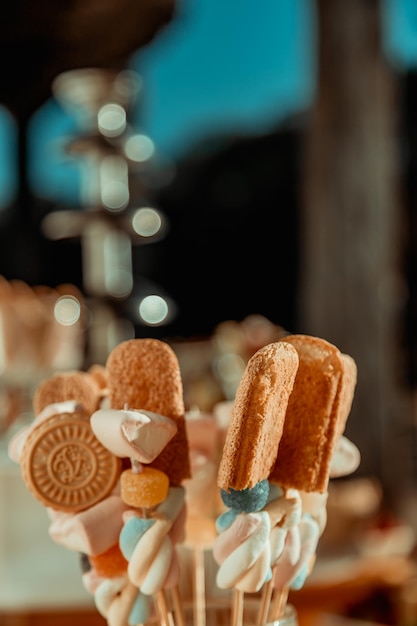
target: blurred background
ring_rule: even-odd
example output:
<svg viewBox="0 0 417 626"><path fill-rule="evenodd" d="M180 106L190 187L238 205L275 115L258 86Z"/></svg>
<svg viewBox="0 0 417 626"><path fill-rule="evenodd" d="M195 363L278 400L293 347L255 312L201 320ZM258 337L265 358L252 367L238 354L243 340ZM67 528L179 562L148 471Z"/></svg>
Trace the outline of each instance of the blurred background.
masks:
<svg viewBox="0 0 417 626"><path fill-rule="evenodd" d="M417 4L412 0L265 0L261 3L209 0L18 2L0 7L0 273L2 428L6 438L25 417L36 382L52 371L101 364L114 345L125 338L151 336L169 341L178 353L183 370L187 407L210 411L217 402L231 399L248 356L259 346L290 331L322 336L356 359L359 377L347 433L361 450L362 462L354 477L376 481L384 516L407 521L413 528L416 521L417 249L417 129L414 118L417 105Z"/></svg>

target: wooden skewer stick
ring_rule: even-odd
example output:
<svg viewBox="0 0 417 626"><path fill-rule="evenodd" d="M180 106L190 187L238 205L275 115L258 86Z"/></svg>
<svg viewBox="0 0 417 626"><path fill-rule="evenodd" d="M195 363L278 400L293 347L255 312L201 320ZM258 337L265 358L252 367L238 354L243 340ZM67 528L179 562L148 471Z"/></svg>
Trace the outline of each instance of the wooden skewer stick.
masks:
<svg viewBox="0 0 417 626"><path fill-rule="evenodd" d="M174 626L174 623L172 614L169 610L164 590L161 590L155 594L155 599L160 619L161 626Z"/></svg>
<svg viewBox="0 0 417 626"><path fill-rule="evenodd" d="M171 590L171 594L174 611L175 617L175 622L177 626L186 626L186 622L183 607L182 602L179 591L178 585L175 585Z"/></svg>
<svg viewBox="0 0 417 626"><path fill-rule="evenodd" d="M194 626L205 626L206 622L206 612L205 589L204 550L196 545L193 550L194 558L194 591L193 598L194 620Z"/></svg>
<svg viewBox="0 0 417 626"><path fill-rule="evenodd" d="M262 591L257 621L257 626L262 626L267 623L268 614L271 603L271 599L273 590L272 578L268 582L263 585Z"/></svg>
<svg viewBox="0 0 417 626"><path fill-rule="evenodd" d="M231 626L242 626L243 622L244 593L245 592L235 589L233 593L233 598L232 615Z"/></svg>
<svg viewBox="0 0 417 626"><path fill-rule="evenodd" d="M273 596L271 607L270 621L275 621L279 619L283 616L285 609L288 597L289 592L289 588L285 588L281 590L276 590Z"/></svg>

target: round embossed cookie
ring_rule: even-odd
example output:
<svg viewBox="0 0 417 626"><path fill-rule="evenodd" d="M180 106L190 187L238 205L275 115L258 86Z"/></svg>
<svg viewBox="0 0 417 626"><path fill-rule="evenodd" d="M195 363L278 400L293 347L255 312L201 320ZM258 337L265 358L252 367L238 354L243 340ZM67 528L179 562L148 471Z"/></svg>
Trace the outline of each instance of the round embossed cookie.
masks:
<svg viewBox="0 0 417 626"><path fill-rule="evenodd" d="M94 435L88 419L77 414L65 413L50 418L36 426L28 436L22 450L21 465L22 477L29 491L46 507L65 512L76 512L87 509L107 496L113 489L121 473L121 461L101 444Z"/></svg>

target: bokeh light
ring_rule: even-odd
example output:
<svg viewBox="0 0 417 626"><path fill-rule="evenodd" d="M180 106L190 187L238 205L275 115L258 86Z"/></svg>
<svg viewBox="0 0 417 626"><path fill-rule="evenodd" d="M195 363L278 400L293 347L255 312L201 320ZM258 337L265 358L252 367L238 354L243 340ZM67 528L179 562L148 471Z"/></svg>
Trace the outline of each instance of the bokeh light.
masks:
<svg viewBox="0 0 417 626"><path fill-rule="evenodd" d="M78 299L70 295L65 295L58 298L54 307L54 316L57 322L64 326L70 326L75 324L79 321L81 313L81 305Z"/></svg>
<svg viewBox="0 0 417 626"><path fill-rule="evenodd" d="M118 104L113 103L109 103L100 108L98 115L98 126L101 133L107 137L115 137L121 135L124 131L126 127L126 112L124 108Z"/></svg>
<svg viewBox="0 0 417 626"><path fill-rule="evenodd" d="M143 237L152 237L160 232L162 225L162 219L160 214L157 210L150 207L144 207L137 210L134 214L132 220L132 227L137 234Z"/></svg>
<svg viewBox="0 0 417 626"><path fill-rule="evenodd" d="M159 325L167 321L170 310L167 300L161 296L155 294L153 295L148 295L142 299L139 305L139 314L141 319L147 324L151 326Z"/></svg>

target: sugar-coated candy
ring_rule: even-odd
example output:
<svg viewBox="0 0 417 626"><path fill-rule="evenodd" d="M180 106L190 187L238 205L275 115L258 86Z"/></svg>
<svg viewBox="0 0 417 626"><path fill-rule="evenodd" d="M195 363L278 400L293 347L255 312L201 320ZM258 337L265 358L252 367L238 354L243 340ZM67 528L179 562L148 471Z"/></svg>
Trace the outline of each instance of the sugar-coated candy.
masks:
<svg viewBox="0 0 417 626"><path fill-rule="evenodd" d="M106 578L110 578L122 575L122 574L126 573L128 563L121 551L118 543L117 543L101 554L94 556L89 556L89 560L91 565L97 573L98 575Z"/></svg>
<svg viewBox="0 0 417 626"><path fill-rule="evenodd" d="M229 491L221 490L221 497L224 504L231 509L237 512L253 512L261 510L265 505L268 499L269 491L269 483L267 479L265 479L256 484L254 487L240 490L229 489Z"/></svg>
<svg viewBox="0 0 417 626"><path fill-rule="evenodd" d="M169 478L164 472L150 467L143 467L141 471L136 472L132 469L125 470L121 476L121 496L124 502L133 507L151 508L163 502L167 496L169 487Z"/></svg>

